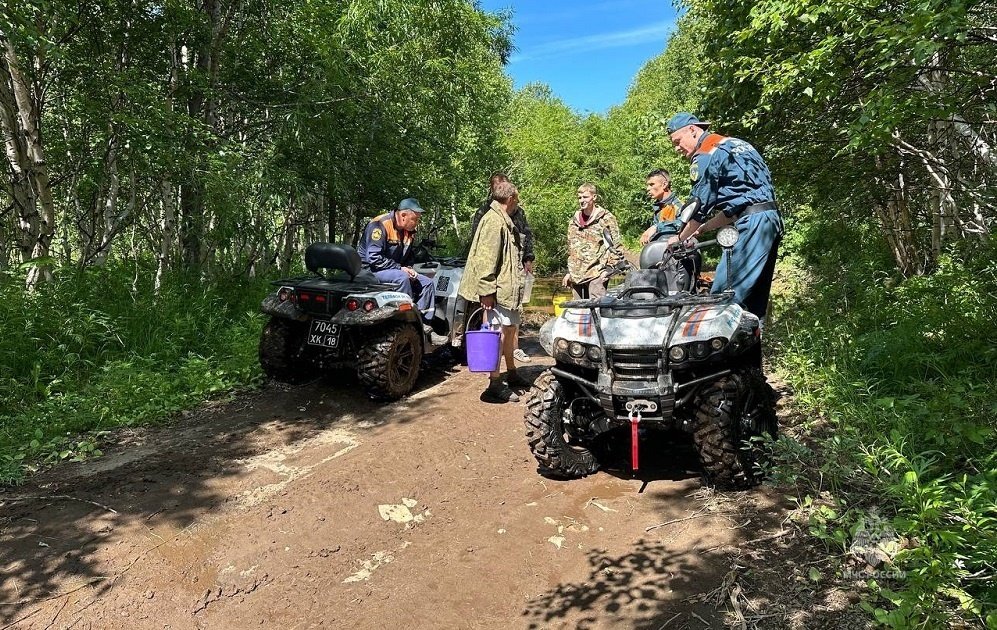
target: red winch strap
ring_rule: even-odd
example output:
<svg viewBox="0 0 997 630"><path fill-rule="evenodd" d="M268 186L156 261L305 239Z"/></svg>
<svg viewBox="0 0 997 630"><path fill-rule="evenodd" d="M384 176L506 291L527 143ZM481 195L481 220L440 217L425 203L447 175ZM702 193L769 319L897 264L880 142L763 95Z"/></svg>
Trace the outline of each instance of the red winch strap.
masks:
<svg viewBox="0 0 997 630"><path fill-rule="evenodd" d="M638 425L641 419L639 410L632 411L630 416L631 432L631 460L632 470L637 470L639 466L639 440Z"/></svg>

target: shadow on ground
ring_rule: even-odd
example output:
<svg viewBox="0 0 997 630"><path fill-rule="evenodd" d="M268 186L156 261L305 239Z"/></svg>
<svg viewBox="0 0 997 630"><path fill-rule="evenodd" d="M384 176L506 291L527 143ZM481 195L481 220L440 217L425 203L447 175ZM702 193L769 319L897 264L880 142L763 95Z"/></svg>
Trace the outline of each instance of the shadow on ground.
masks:
<svg viewBox="0 0 997 630"><path fill-rule="evenodd" d="M331 373L300 387L269 383L257 391L240 395L234 401L211 404L173 419L164 426L119 433L102 458L80 464L68 464L35 476L21 488L0 488L0 629L34 615L28 609L88 587L93 600L108 591L132 565L111 576L100 571L103 550L115 541L115 531L147 530L148 548L133 550L134 563L165 542L155 531L177 534L204 516L224 509L233 498L225 490L225 479L246 474L245 461L274 447L297 445L335 426L357 434L382 430L386 424L408 423L428 413L447 413L448 393L384 404L364 397L353 374ZM452 362L430 360L421 374L413 396L443 381L455 367Z"/></svg>
<svg viewBox="0 0 997 630"><path fill-rule="evenodd" d="M613 627L659 629L671 616L696 613L707 619L715 616L715 611L702 604L689 603L684 600L702 591L703 585L720 582L724 567L703 562L693 550L676 551L659 542L643 539L638 541L628 553L614 556L601 550L593 550L586 553L591 572L584 581L560 584L527 605L523 615L530 629L553 627L570 618L577 628Z"/></svg>

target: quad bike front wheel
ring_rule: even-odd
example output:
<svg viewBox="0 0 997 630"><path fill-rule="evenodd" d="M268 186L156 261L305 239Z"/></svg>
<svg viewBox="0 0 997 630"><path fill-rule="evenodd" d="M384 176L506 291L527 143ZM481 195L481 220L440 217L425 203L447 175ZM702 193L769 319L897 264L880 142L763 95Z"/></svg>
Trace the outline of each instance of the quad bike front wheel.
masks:
<svg viewBox="0 0 997 630"><path fill-rule="evenodd" d="M411 391L414 386L419 374L423 351L423 342L415 327L408 324L398 324L383 331L368 340L359 350L357 372L360 381L369 394L377 398L392 400L400 398Z"/></svg>
<svg viewBox="0 0 997 630"><path fill-rule="evenodd" d="M273 316L264 327L261 333L259 348L259 361L264 372L269 378L288 383L299 383L308 379L313 366L302 356L308 324Z"/></svg>
<svg viewBox="0 0 997 630"><path fill-rule="evenodd" d="M531 450L544 472L563 478L580 478L593 473L599 469L599 462L588 448L572 442L570 434L565 431L564 418L568 403L564 387L548 369L537 379L531 392L525 415L528 442Z"/></svg>
<svg viewBox="0 0 997 630"><path fill-rule="evenodd" d="M708 483L727 488L744 488L756 485L761 481L762 473L760 467L764 462L764 447L757 442L764 436L775 438L778 430L775 408L775 394L759 369L745 369L728 375L704 387L697 396L695 402L695 423L693 437Z"/></svg>

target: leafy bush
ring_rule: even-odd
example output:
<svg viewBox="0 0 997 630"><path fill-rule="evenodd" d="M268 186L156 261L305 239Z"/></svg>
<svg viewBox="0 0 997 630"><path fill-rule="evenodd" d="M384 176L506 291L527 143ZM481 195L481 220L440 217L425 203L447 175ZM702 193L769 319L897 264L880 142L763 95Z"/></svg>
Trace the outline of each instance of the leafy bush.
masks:
<svg viewBox="0 0 997 630"><path fill-rule="evenodd" d="M167 276L158 297L153 294L150 272L142 275L133 293L133 269L114 268L80 271L63 269L54 282L41 285L35 293L25 294L18 278L7 277L0 283L0 325L6 333L0 341L0 482L10 482L46 462L61 459L78 459L97 452L102 430L157 421L217 393L256 382L260 377L255 353L262 321L255 311L266 290L265 283L234 280L226 284L207 284L194 277Z"/></svg>
<svg viewBox="0 0 997 630"><path fill-rule="evenodd" d="M901 280L882 272L887 255L874 246L844 247L844 243L878 243L859 227L830 224L810 216L787 245L776 311L779 321L772 328L777 367L795 387L804 409L829 420L834 436L823 443L822 479L836 491L836 500L845 508L834 513L836 531L822 537L843 542L849 526L870 509L889 516L899 539L906 542L892 562L901 577L896 584L868 584L881 599L871 610L879 622L895 627L910 627L926 621L935 626L953 621L952 615L997 627L997 350L993 328L997 318L997 252L992 245L972 252L949 251L931 275Z"/></svg>

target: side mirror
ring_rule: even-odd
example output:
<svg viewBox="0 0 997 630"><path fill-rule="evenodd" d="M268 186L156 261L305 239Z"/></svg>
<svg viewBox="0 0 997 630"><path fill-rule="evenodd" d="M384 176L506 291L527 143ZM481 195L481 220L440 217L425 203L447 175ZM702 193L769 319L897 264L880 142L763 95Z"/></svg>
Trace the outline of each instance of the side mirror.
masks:
<svg viewBox="0 0 997 630"><path fill-rule="evenodd" d="M717 234L716 240L718 244L725 249L730 249L736 244L739 239L739 231L731 224L720 229Z"/></svg>
<svg viewBox="0 0 997 630"><path fill-rule="evenodd" d="M603 241L607 248L611 249L615 247L615 243L613 240L611 232L608 228L604 228L603 233Z"/></svg>
<svg viewBox="0 0 997 630"><path fill-rule="evenodd" d="M687 224L700 208L701 204L698 198L694 198L686 204L680 212L679 217L683 224Z"/></svg>

